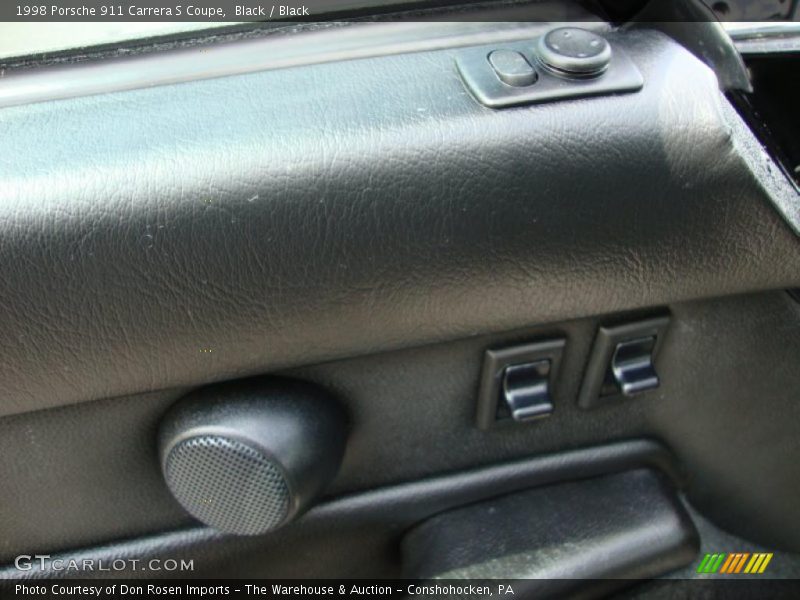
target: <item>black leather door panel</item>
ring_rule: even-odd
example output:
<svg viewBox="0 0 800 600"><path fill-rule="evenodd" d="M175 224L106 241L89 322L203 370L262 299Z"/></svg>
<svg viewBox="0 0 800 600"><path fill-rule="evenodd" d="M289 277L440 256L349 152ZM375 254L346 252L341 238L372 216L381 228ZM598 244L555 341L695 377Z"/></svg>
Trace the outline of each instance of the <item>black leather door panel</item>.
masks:
<svg viewBox="0 0 800 600"><path fill-rule="evenodd" d="M124 394L202 383L335 358L588 315L757 289L800 285L797 239L771 206L754 158L740 140L750 135L720 95L713 74L693 56L657 33L628 33L623 39L647 80L642 92L500 111L480 107L464 89L453 67L453 52L442 51L327 64L3 109L0 208L0 278L4 282L0 320L0 374L5 390L0 410L6 414Z"/></svg>
<svg viewBox="0 0 800 600"><path fill-rule="evenodd" d="M482 107L466 90L455 68L456 48L312 64L0 109L0 482L0 565L23 553L69 553L86 546L96 555L150 555L165 550L207 557L211 576L273 569L283 574L390 576L400 573L397 539L419 520L492 494L465 494L474 478L518 482L520 460L557 463L571 451L597 457L632 442L642 465L669 470L690 504L727 531L788 553L800 551L797 392L800 387L800 305L784 290L800 287L800 200L727 99L711 69L665 35L643 29L609 33L617 47L625 49L645 78L642 91L499 110ZM155 434L162 416L178 398L206 383L272 374L315 382L334 394L348 412L350 432L342 466L319 507L274 536L237 541L200 528L171 497L161 477ZM474 422L482 361L486 349L555 338L565 339L550 419L480 431ZM671 326L659 354L660 387L632 400L588 412L576 399L599 326L668 312ZM433 498L421 512L410 509L416 493ZM393 513L395 492L402 494L402 515ZM674 462L652 458L666 447Z"/></svg>
<svg viewBox="0 0 800 600"><path fill-rule="evenodd" d="M663 386L644 397L593 411L580 410L576 401L582 372L598 320L558 324L293 369L281 374L318 383L343 400L353 424L343 464L327 495L333 497L510 460L642 436L664 440L679 459L687 477L686 490L692 502L729 531L784 549L798 549L797 463L791 458L798 452L796 391L800 378L794 359L800 352L800 308L786 293L776 292L670 306L676 329L666 341L659 365ZM155 441L157 425L166 410L185 389L75 405L6 418L0 424L0 477L15 484L0 487L1 562L34 547L44 553L187 526L191 521L170 496L160 475ZM569 349L556 390L554 415L544 421L488 431L477 430L474 412L483 350L520 341L546 338L556 333L566 336Z"/></svg>

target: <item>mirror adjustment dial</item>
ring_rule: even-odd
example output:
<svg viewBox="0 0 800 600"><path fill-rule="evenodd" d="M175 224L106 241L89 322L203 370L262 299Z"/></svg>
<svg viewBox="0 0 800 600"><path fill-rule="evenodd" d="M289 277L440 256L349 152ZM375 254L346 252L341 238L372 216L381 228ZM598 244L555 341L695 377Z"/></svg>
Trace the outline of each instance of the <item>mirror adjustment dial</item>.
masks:
<svg viewBox="0 0 800 600"><path fill-rule="evenodd" d="M602 74L609 66L612 54L610 45L605 38L590 31L575 27L562 27L551 31L539 38L537 45L537 53L544 66L556 73L571 77L593 77Z"/></svg>

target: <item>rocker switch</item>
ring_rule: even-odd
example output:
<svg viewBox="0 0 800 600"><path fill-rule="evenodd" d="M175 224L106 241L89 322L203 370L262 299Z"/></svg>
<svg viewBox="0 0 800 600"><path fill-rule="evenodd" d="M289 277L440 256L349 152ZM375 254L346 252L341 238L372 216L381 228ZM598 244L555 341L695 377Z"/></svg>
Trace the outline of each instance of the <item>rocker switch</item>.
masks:
<svg viewBox="0 0 800 600"><path fill-rule="evenodd" d="M628 396L659 387L659 379L653 364L653 353L656 341L655 336L642 338L619 343L615 348L611 363L611 373L616 385L623 395Z"/></svg>
<svg viewBox="0 0 800 600"><path fill-rule="evenodd" d="M502 388L503 398L509 410L511 417L516 421L523 421L546 417L554 410L550 390L550 379L551 363L547 359L534 362L509 366L505 369Z"/></svg>

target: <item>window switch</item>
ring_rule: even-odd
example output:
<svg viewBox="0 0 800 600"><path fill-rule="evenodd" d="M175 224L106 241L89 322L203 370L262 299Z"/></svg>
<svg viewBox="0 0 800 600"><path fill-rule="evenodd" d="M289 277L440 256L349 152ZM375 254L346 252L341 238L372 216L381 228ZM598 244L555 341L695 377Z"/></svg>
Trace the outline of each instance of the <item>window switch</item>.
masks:
<svg viewBox="0 0 800 600"><path fill-rule="evenodd" d="M477 406L477 426L482 429L489 429L498 426L514 425L548 416L553 412L558 391L556 384L565 343L564 338L559 338L487 350L484 357Z"/></svg>
<svg viewBox="0 0 800 600"><path fill-rule="evenodd" d="M659 387L660 379L654 366L664 341L670 317L664 315L636 322L613 326L600 327L587 365L578 399L578 405L585 409L593 408L636 395Z"/></svg>
<svg viewBox="0 0 800 600"><path fill-rule="evenodd" d="M549 381L551 366L550 360L546 359L534 362L508 366L505 370L503 380L503 398L514 421L526 421L549 416L553 409Z"/></svg>
<svg viewBox="0 0 800 600"><path fill-rule="evenodd" d="M610 374L618 391L628 397L644 391L657 388L659 384L659 379L653 364L653 353L656 342L655 336L647 337L619 343L615 348L610 367Z"/></svg>

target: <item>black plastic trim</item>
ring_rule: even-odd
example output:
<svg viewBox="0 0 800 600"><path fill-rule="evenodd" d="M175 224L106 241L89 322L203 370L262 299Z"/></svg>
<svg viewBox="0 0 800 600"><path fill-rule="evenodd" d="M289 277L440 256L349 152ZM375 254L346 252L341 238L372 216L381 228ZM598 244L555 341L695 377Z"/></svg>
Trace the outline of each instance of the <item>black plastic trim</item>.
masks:
<svg viewBox="0 0 800 600"><path fill-rule="evenodd" d="M253 559L257 550L293 563L292 552L307 553L309 548L301 541L333 539L341 543L348 533L368 531L379 539L370 543L391 544L409 527L440 512L496 496L552 483L577 480L644 467L660 470L677 486L681 486L684 479L673 457L660 443L650 440L630 440L597 447L573 450L384 488L331 500L313 508L295 523L271 534L250 537L226 536L208 528L194 528L53 555L52 559L76 557L91 559L147 558L167 556L174 559L195 558L195 570L215 569L215 577L225 577L236 573L236 559ZM0 579L76 576L74 571L46 571L36 568L22 572L9 565L0 570ZM352 575L327 571L331 566L321 562L313 576L347 576ZM111 573L115 578L141 575L135 572L121 570ZM272 577L292 576L277 569L271 572ZM371 573L366 576L384 576L380 573Z"/></svg>
<svg viewBox="0 0 800 600"><path fill-rule="evenodd" d="M638 469L622 473L539 488L504 496L439 514L412 530L403 540L403 562L405 575L418 578L493 579L511 578L525 581L514 592L527 598L596 597L629 584L629 580L658 577L692 562L699 548L699 536L691 518L673 489L656 473L647 469Z"/></svg>

